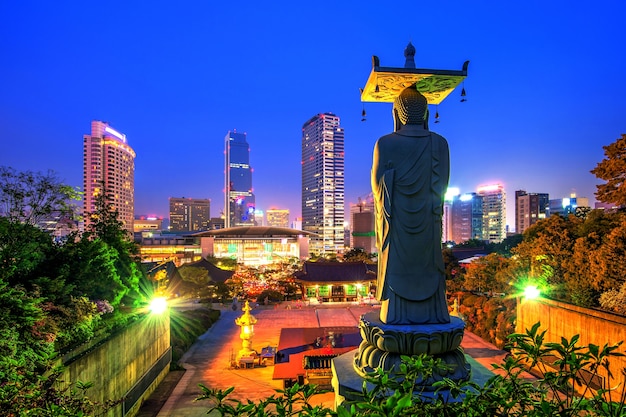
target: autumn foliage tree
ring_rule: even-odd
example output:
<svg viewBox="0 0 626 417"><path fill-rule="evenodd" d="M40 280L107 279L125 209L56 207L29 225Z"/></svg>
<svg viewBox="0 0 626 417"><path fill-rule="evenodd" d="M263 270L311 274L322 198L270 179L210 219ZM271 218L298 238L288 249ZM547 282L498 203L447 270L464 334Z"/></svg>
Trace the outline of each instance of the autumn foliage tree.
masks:
<svg viewBox="0 0 626 417"><path fill-rule="evenodd" d="M603 146L605 158L590 172L600 179L607 182L597 185L596 198L602 202L615 204L619 206L626 206L626 134L622 134L620 138L610 145Z"/></svg>

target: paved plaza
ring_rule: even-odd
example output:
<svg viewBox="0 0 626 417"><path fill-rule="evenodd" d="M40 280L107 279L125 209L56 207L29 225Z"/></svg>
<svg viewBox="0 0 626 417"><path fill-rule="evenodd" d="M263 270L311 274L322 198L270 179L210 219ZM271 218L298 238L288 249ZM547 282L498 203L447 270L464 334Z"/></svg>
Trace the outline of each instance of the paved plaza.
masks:
<svg viewBox="0 0 626 417"><path fill-rule="evenodd" d="M211 404L207 401L194 401L201 393L199 383L208 387L225 389L234 385L234 397L243 400L257 400L275 394L275 390L282 389L282 380L272 380L273 366L263 366L250 369L233 369L230 365L241 346L239 335L240 328L235 324L235 319L243 313L222 308L221 317L206 333L202 335L183 357L180 362L186 371L173 371L138 412L140 417L180 417L205 416ZM252 313L258 320L254 328L253 349L259 351L266 346L277 346L282 328L357 326L361 315L379 307L375 305L339 304L326 304L311 306L304 306L294 303L284 303L277 306L263 306L253 309ZM487 343L473 334L466 332L462 345L469 357L474 377L485 378L491 375L491 364L501 362L506 353ZM316 402L332 408L334 401L334 392L317 395Z"/></svg>

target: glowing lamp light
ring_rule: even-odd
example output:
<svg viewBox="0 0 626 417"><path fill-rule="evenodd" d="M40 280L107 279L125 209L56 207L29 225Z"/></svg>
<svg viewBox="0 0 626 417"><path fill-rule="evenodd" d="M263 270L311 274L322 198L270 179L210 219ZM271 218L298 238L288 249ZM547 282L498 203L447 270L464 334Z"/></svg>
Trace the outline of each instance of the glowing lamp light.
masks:
<svg viewBox="0 0 626 417"><path fill-rule="evenodd" d="M540 296L540 291L537 287L533 285L530 285L526 287L524 291L524 295L526 299L534 299Z"/></svg>
<svg viewBox="0 0 626 417"><path fill-rule="evenodd" d="M166 298L162 297L159 297L152 299L149 305L149 310L154 314L161 314L167 310L167 302Z"/></svg>

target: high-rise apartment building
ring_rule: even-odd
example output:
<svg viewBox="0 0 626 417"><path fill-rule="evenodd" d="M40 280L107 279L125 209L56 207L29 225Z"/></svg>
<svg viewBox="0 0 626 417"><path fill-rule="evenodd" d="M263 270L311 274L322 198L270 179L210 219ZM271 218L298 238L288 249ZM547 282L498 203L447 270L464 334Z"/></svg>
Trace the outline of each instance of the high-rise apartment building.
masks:
<svg viewBox="0 0 626 417"><path fill-rule="evenodd" d="M280 227L289 228L290 224L289 220L290 212L288 209L268 209L266 212L267 226L276 227Z"/></svg>
<svg viewBox="0 0 626 417"><path fill-rule="evenodd" d="M520 234L538 221L545 218L549 210L549 195L546 193L528 193L524 190L517 190L515 193L515 232Z"/></svg>
<svg viewBox="0 0 626 417"><path fill-rule="evenodd" d="M96 212L98 208L96 203L97 197L103 193L107 198L106 202L111 205L111 209L116 210L119 216L118 218L129 232L133 233L134 211L134 167L135 151L128 145L126 136L112 128L108 123L94 120L91 124L91 134L83 136L84 171L83 186L83 215L85 229L92 223L91 214Z"/></svg>
<svg viewBox="0 0 626 417"><path fill-rule="evenodd" d="M458 244L472 239L483 240L483 197L475 193L467 193L459 195L454 195L450 211L450 223L449 227L450 233L449 240Z"/></svg>
<svg viewBox="0 0 626 417"><path fill-rule="evenodd" d="M482 197L482 208L483 222L482 220L483 234L482 239L490 243L499 243L506 238L506 194L503 186L499 184L495 184L478 187L477 191L477 195Z"/></svg>
<svg viewBox="0 0 626 417"><path fill-rule="evenodd" d="M229 227L248 226L255 225L255 197L253 193L252 182L252 170L249 163L250 150L245 133L238 133L235 131L229 131L225 138L225 207L224 211L225 215L225 227Z"/></svg>
<svg viewBox="0 0 626 417"><path fill-rule="evenodd" d="M180 232L189 232L209 230L210 216L210 199L195 199L181 197L183 198L169 198L169 202L170 230Z"/></svg>
<svg viewBox="0 0 626 417"><path fill-rule="evenodd" d="M342 253L344 248L344 132L340 125L340 118L331 113L324 113L313 116L302 127L302 227L304 231L315 233L310 240L310 253L319 255Z"/></svg>

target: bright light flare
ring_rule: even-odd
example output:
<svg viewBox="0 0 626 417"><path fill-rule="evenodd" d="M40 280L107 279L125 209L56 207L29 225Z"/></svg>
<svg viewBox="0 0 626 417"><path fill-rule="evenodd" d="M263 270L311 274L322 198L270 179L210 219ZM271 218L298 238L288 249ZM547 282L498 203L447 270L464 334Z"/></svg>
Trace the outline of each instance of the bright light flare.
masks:
<svg viewBox="0 0 626 417"><path fill-rule="evenodd" d="M526 287L524 291L524 295L526 299L534 299L540 296L540 291L536 286L530 285Z"/></svg>
<svg viewBox="0 0 626 417"><path fill-rule="evenodd" d="M166 311L168 307L166 298L164 297L159 297L152 299L149 305L149 310L154 314L161 314Z"/></svg>

